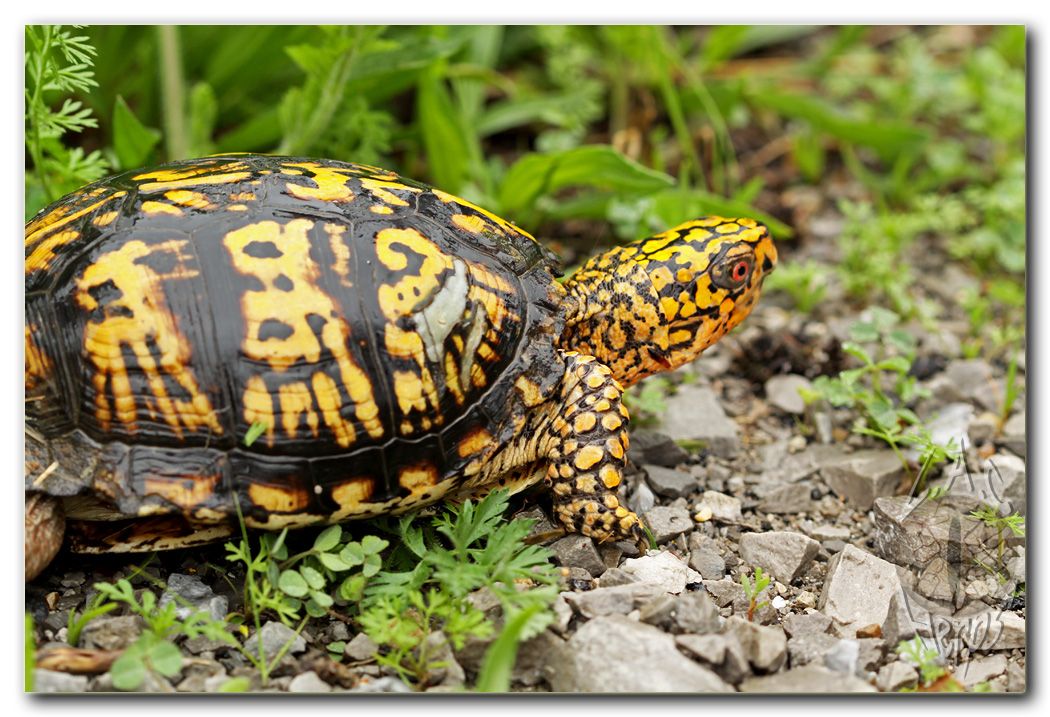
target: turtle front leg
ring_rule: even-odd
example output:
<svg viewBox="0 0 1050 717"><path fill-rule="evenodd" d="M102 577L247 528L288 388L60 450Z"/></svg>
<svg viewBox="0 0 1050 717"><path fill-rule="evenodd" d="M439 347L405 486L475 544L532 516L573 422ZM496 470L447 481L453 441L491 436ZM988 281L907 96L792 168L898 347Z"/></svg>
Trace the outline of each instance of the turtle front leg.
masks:
<svg viewBox="0 0 1050 717"><path fill-rule="evenodd" d="M57 498L36 492L26 492L25 497L25 541L24 545L25 561L25 581L28 582L36 578L50 563L62 545L65 529L65 516L60 502Z"/></svg>
<svg viewBox="0 0 1050 717"><path fill-rule="evenodd" d="M593 357L565 351L566 371L562 389L562 397L550 422L546 453L551 461L548 473L554 496L554 513L566 529L604 541L630 540L642 546L647 546L638 516L619 502L616 493L626 462L628 413L622 402L622 388L613 377L610 369Z"/></svg>

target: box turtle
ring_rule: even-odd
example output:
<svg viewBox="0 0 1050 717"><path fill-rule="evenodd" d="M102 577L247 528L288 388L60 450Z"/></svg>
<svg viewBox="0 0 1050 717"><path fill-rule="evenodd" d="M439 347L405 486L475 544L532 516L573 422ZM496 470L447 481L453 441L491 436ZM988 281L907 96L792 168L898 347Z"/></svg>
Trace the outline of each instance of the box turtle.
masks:
<svg viewBox="0 0 1050 717"><path fill-rule="evenodd" d="M46 207L27 224L25 238L25 411L26 576L31 580L48 564L65 539L79 552L156 550L217 540L237 529L239 513L250 528L278 529L400 513L446 499L461 499L503 486L514 492L542 480L551 487L555 515L566 528L602 540L639 539L639 518L616 499L629 441L623 389L650 374L687 363L748 316L777 257L767 229L750 219L702 218L601 254L560 284L555 261L527 232L467 201L375 167L330 160L254 155L224 155L129 172L96 182Z"/></svg>

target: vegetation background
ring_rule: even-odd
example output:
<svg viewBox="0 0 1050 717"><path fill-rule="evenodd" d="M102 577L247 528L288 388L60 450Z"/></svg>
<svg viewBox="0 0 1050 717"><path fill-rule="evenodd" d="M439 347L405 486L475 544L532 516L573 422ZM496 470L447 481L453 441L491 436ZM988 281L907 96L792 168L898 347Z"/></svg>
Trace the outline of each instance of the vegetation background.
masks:
<svg viewBox="0 0 1050 717"><path fill-rule="evenodd" d="M1025 340L1026 36L1022 26L737 26L703 27L623 26L198 26L25 27L25 218L52 201L107 174L174 159L224 152L261 152L325 157L384 166L469 199L517 223L560 254L570 267L603 245L633 240L703 214L750 215L770 225L782 257L763 301L827 322L864 317L842 346L856 367L816 379L811 397L856 411L854 432L897 447L910 441L921 449L919 479L957 450L905 429L920 422L909 408L917 394L912 368L917 338L963 324L962 356L985 358L1008 376L1000 425L1019 394L1014 380ZM261 613L295 625L366 598L355 621L384 648L387 664L416 686L426 685L430 662L419 642L440 625L453 643L495 629L464 596L531 574L541 585L532 598L501 595L507 621L478 687L505 690L518 640L547 624L556 576L537 572L546 554L523 545L526 527L501 521L505 497L420 526L388 525L402 547L400 556L386 553L387 541L369 535L359 542L331 528L289 555L282 536L227 545L228 559L244 573L244 620L259 629ZM134 690L148 669L164 674L181 663L166 641L201 628L169 622L152 628L114 682ZM69 624L72 628L120 603L143 610L132 593L111 588ZM661 379L653 379L631 397L636 418L660 411ZM250 657L265 680L269 668L262 654Z"/></svg>

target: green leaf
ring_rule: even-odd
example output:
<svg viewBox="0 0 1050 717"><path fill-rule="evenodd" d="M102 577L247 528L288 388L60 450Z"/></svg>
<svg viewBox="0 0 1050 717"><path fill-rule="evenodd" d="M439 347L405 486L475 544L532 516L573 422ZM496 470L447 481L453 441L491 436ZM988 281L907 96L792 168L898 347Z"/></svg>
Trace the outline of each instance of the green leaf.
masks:
<svg viewBox="0 0 1050 717"><path fill-rule="evenodd" d="M731 199L702 190L674 188L658 192L649 196L652 202L651 213L660 219L659 226L649 228L657 231L672 227L685 221L708 215L718 215L726 217L750 217L766 225L774 237L780 239L789 239L795 236L795 232L790 226L770 215L757 209L749 203L735 198Z"/></svg>
<svg viewBox="0 0 1050 717"><path fill-rule="evenodd" d="M371 554L366 556L362 570L362 574L366 577L370 577L378 573L381 567L381 559L376 554Z"/></svg>
<svg viewBox="0 0 1050 717"><path fill-rule="evenodd" d="M894 356L882 360L875 366L879 369L893 371L903 374L905 374L910 370L911 364L909 360L901 356Z"/></svg>
<svg viewBox="0 0 1050 717"><path fill-rule="evenodd" d="M887 118L865 119L846 115L837 107L824 100L813 96L780 91L768 84L749 92L748 99L754 104L773 111L783 116L807 121L815 128L851 144L858 144L872 148L886 161L893 161L900 155L917 153L930 138L927 131L911 123Z"/></svg>
<svg viewBox="0 0 1050 717"><path fill-rule="evenodd" d="M336 572L342 572L350 569L352 566L343 561L339 554L331 553L322 553L317 556L322 565L329 570Z"/></svg>
<svg viewBox="0 0 1050 717"><path fill-rule="evenodd" d="M453 103L440 72L440 67L434 66L419 77L416 99L416 113L417 123L421 130L429 168L436 185L450 192L461 193L469 179L470 141L461 115Z"/></svg>
<svg viewBox="0 0 1050 717"><path fill-rule="evenodd" d="M249 691L251 687L251 683L248 677L239 676L227 680L218 688L218 692L225 693L239 693Z"/></svg>
<svg viewBox="0 0 1050 717"><path fill-rule="evenodd" d="M360 600L366 583L366 578L362 575L353 575L345 579L341 584L338 591L339 596L344 600L351 603L355 603Z"/></svg>
<svg viewBox="0 0 1050 717"><path fill-rule="evenodd" d="M25 612L24 639L24 692L33 692L34 686L35 654L36 654L33 617L30 612Z"/></svg>
<svg viewBox="0 0 1050 717"><path fill-rule="evenodd" d="M507 692L510 688L510 681L523 631L531 618L541 610L541 605L530 605L514 614L509 618L500 634L492 643L486 651L475 689L479 692Z"/></svg>
<svg viewBox="0 0 1050 717"><path fill-rule="evenodd" d="M516 162L504 177L500 191L500 207L506 213L533 209L537 199L567 187L580 186L627 193L648 194L674 185L673 177L647 168L606 145L588 145L557 152L528 154Z"/></svg>
<svg viewBox="0 0 1050 717"><path fill-rule="evenodd" d="M309 585L300 573L291 569L286 569L280 573L278 587L285 593L293 597L300 598L305 596L309 590Z"/></svg>
<svg viewBox="0 0 1050 717"><path fill-rule="evenodd" d="M161 641L152 646L148 651L147 656L152 666L157 672L166 677L172 677L180 672L182 665L182 656L179 650L173 643L165 641Z"/></svg>
<svg viewBox="0 0 1050 717"><path fill-rule="evenodd" d="M311 590L319 590L323 588L325 584L325 578L319 571L314 568L307 565L300 566L299 572ZM300 597L298 594L294 596Z"/></svg>
<svg viewBox="0 0 1050 717"><path fill-rule="evenodd" d="M310 601L307 603L312 602L324 609L331 607L334 603L333 597L319 590L312 590L310 593Z"/></svg>
<svg viewBox="0 0 1050 717"><path fill-rule="evenodd" d="M361 543L355 542L349 542L344 547L340 553L340 557L348 566L353 567L363 564L365 560L365 553Z"/></svg>
<svg viewBox="0 0 1050 717"><path fill-rule="evenodd" d="M268 426L266 423L259 421L254 421L244 436L244 445L250 447L262 434L268 430Z"/></svg>
<svg viewBox="0 0 1050 717"><path fill-rule="evenodd" d="M114 687L119 690L126 691L136 690L144 681L146 676L146 665L142 659L141 650L129 649L111 665L109 673Z"/></svg>
<svg viewBox="0 0 1050 717"><path fill-rule="evenodd" d="M878 340L879 336L878 329L874 323L870 322L857 322L850 326L849 331L850 337L856 342L870 343Z"/></svg>
<svg viewBox="0 0 1050 717"><path fill-rule="evenodd" d="M865 349L858 344L853 342L843 342L841 345L842 350L850 355L852 355L863 363L869 365L873 363L872 357L870 355Z"/></svg>
<svg viewBox="0 0 1050 717"><path fill-rule="evenodd" d="M332 550L339 542L342 536L342 529L340 525L336 524L329 527L322 531L315 539L312 550L322 553Z"/></svg>
<svg viewBox="0 0 1050 717"><path fill-rule="evenodd" d="M112 120L113 126L113 146L122 168L129 169L144 165L150 154L161 138L161 131L147 127L141 123L121 96L117 95L114 107Z"/></svg>
<svg viewBox="0 0 1050 717"><path fill-rule="evenodd" d="M389 546L389 541L372 535L366 535L361 542L361 546L364 553L377 555Z"/></svg>

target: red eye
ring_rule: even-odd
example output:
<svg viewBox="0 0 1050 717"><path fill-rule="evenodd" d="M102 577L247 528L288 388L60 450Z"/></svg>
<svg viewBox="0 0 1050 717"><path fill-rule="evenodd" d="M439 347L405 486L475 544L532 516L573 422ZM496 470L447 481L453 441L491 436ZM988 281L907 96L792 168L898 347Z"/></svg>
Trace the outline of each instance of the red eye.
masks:
<svg viewBox="0 0 1050 717"><path fill-rule="evenodd" d="M747 278L749 267L748 262L741 260L734 265L731 274L732 279L736 282L742 282Z"/></svg>

